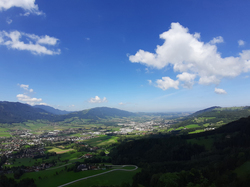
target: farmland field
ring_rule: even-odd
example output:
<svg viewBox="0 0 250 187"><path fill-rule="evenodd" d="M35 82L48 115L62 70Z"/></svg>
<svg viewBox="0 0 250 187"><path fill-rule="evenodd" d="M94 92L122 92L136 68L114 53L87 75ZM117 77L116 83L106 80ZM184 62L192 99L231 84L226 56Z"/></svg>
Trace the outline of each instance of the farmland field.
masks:
<svg viewBox="0 0 250 187"><path fill-rule="evenodd" d="M196 128L201 127L199 125L195 124L191 124L184 127L187 128Z"/></svg>
<svg viewBox="0 0 250 187"><path fill-rule="evenodd" d="M189 132L189 134L200 133L200 132L204 132L204 130L202 129L198 130L194 130L196 131Z"/></svg>
<svg viewBox="0 0 250 187"><path fill-rule="evenodd" d="M58 154L66 153L67 152L75 150L73 149L66 149L68 150L62 149L55 147L56 148L49 149L48 152L56 152Z"/></svg>

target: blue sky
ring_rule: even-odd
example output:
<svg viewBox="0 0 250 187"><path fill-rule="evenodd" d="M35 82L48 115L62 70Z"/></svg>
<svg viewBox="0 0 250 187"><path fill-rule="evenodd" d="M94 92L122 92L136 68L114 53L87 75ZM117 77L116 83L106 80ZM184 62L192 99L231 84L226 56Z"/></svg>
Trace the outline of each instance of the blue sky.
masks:
<svg viewBox="0 0 250 187"><path fill-rule="evenodd" d="M46 104L59 109L75 111L102 106L112 107L131 111L152 112L193 111L212 106L243 106L250 105L250 34L249 13L250 2L246 0L239 1L233 0L220 1L210 0L183 0L167 1L159 0L153 1L143 0L55 0L51 1L33 0L0 0L0 100L27 103L32 105L37 104Z"/></svg>

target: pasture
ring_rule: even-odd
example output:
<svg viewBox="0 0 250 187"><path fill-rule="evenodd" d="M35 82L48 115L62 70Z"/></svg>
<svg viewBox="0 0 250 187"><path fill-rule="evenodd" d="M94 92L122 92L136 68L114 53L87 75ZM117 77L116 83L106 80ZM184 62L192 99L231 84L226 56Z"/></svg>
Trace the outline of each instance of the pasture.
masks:
<svg viewBox="0 0 250 187"><path fill-rule="evenodd" d="M89 187L95 185L105 186L114 185L120 185L123 183L132 183L133 176L137 173L141 171L142 170L138 168L137 170L133 171L115 171L111 172L95 177L83 180L72 184L67 187L76 187L80 186ZM133 168L130 169L134 169L134 166ZM124 166L123 170L125 168ZM127 169L129 169L128 167Z"/></svg>
<svg viewBox="0 0 250 187"><path fill-rule="evenodd" d="M188 133L189 134L191 134L203 132L205 131L202 129L198 129L200 130L196 130Z"/></svg>
<svg viewBox="0 0 250 187"><path fill-rule="evenodd" d="M192 124L185 126L185 128L199 128L200 126L196 124Z"/></svg>
<svg viewBox="0 0 250 187"><path fill-rule="evenodd" d="M56 152L57 154L61 154L66 153L70 151L73 151L75 149L61 149L57 147L55 147L53 148L48 150L48 152Z"/></svg>
<svg viewBox="0 0 250 187"><path fill-rule="evenodd" d="M118 137L112 136L103 135L99 136L99 137L86 140L84 140L85 143L90 145L93 146L103 146L112 144L117 142Z"/></svg>

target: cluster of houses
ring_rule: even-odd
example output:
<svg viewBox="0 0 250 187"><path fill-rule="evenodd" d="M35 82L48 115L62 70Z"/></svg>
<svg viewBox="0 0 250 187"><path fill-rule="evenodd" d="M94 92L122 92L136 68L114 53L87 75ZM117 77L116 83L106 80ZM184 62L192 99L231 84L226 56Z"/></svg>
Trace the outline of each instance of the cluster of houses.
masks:
<svg viewBox="0 0 250 187"><path fill-rule="evenodd" d="M4 155L8 156L13 154L13 152L20 151L22 146L25 145L30 145L34 146L35 145L39 147L43 147L45 144L45 142L55 142L66 141L77 142L79 141L94 138L99 136L76 137L72 136L59 136L53 135L55 136L37 138L29 137L24 137L26 138L20 137L12 137L3 139L0 145L0 155ZM32 152L38 151L34 149Z"/></svg>
<svg viewBox="0 0 250 187"><path fill-rule="evenodd" d="M77 168L78 171L95 170L97 170L101 169L106 170L106 167L102 167L94 165L84 164L80 164Z"/></svg>
<svg viewBox="0 0 250 187"><path fill-rule="evenodd" d="M43 163L37 166L24 166L23 165L22 170L24 173L29 172L36 172L47 169L51 167L56 166L52 163ZM15 172L11 169L6 169L8 170L4 169L6 170L1 170L0 173L3 173L10 174ZM9 165L13 163L5 163L5 165Z"/></svg>

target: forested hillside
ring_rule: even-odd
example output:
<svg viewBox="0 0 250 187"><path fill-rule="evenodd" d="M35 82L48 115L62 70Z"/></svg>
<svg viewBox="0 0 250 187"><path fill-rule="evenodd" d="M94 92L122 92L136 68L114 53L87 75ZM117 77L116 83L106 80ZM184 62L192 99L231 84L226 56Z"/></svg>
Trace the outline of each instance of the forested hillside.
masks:
<svg viewBox="0 0 250 187"><path fill-rule="evenodd" d="M7 102L3 101L5 102L0 102L0 123L18 123L25 122L29 120L36 120L40 119L47 120L53 122L63 121L71 118L86 119L98 120L99 119L120 118L124 117L135 116L135 114L131 112L126 111L113 108L103 107L99 107L81 111L77 112L70 113L62 115L56 115L55 113L61 112L59 110L55 110L48 112L48 108L46 106L42 108L38 107L33 107L27 104L25 104L17 102ZM49 109L52 110L51 107Z"/></svg>
<svg viewBox="0 0 250 187"><path fill-rule="evenodd" d="M52 120L54 116L52 115L54 114L49 113L42 109L38 108L34 108L31 106L27 104L23 104L18 102L9 102L3 101L5 102L0 102L0 123L17 123L24 122L28 120L32 120L43 119Z"/></svg>
<svg viewBox="0 0 250 187"><path fill-rule="evenodd" d="M133 186L142 185L146 187L177 186L202 186L207 187L216 186L220 187L237 186L249 186L250 178L241 176L241 168L250 161L250 116L228 124L221 127L216 130L191 135L181 136L165 136L160 137L155 136L144 139L127 142L122 143L118 148L114 149L111 154L113 159L113 164L124 164L133 163L143 168L142 171L135 176Z"/></svg>

